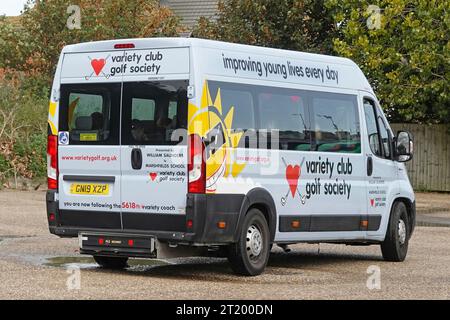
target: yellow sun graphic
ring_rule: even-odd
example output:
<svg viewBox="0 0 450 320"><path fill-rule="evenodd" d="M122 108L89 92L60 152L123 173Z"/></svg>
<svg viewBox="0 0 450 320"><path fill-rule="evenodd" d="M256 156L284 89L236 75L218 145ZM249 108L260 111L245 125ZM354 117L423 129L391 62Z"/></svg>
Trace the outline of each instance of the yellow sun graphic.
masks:
<svg viewBox="0 0 450 320"><path fill-rule="evenodd" d="M220 178L237 177L245 167L245 163L239 164L236 158L236 150L243 135L243 132L233 132L232 125L234 113L234 106L231 106L227 114L223 114L222 102L221 98L220 87L218 91L213 103L207 82L205 82L203 88L200 106L198 107L193 104L189 103L188 114L189 123L188 126L188 134L197 134L208 142L211 135L222 135L221 139L215 139L215 145L207 147L206 154L206 176L207 192L214 192Z"/></svg>

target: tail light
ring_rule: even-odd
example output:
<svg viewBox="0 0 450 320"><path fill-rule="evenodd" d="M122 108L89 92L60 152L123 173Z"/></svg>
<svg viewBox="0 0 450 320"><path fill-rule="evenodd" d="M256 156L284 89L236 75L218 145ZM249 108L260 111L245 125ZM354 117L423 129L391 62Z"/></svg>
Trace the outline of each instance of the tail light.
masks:
<svg viewBox="0 0 450 320"><path fill-rule="evenodd" d="M58 160L57 149L58 145L57 136L53 135L48 135L47 154L47 173L48 177L47 179L48 185L48 189L58 189Z"/></svg>
<svg viewBox="0 0 450 320"><path fill-rule="evenodd" d="M189 193L205 193L206 185L206 164L204 160L204 153L205 147L203 142L200 136L194 134L189 137L189 153L188 174L189 180L188 185L188 189Z"/></svg>

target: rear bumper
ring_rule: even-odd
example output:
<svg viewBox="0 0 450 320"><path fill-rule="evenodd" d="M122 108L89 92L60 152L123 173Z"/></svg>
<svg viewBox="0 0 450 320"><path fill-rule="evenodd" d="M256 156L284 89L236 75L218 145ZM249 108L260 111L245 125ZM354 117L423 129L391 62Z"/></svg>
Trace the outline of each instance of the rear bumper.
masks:
<svg viewBox="0 0 450 320"><path fill-rule="evenodd" d="M110 233L106 234L100 233L83 233L79 235L80 253L82 254L106 256L125 257L157 258L157 253L155 243L155 238L151 236L127 234L121 233L116 234Z"/></svg>
<svg viewBox="0 0 450 320"><path fill-rule="evenodd" d="M236 242L237 238L238 222L242 204L245 196L236 194L222 195L188 194L186 201L186 215L174 215L147 213L129 213L107 212L59 210L59 204L55 197L55 191L49 190L46 197L48 222L50 233L63 237L77 237L80 232L85 232L148 235L152 236L163 242L203 245L224 244ZM218 228L218 222L225 222L227 226L223 229ZM187 220L192 220L193 224L191 228L187 228ZM51 214L54 218L50 219Z"/></svg>

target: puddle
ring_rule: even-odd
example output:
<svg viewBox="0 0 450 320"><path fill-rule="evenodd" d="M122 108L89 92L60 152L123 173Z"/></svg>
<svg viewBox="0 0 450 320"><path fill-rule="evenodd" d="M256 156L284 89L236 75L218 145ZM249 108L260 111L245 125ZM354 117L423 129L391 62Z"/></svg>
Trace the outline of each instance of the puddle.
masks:
<svg viewBox="0 0 450 320"><path fill-rule="evenodd" d="M56 267L65 267L76 266L82 269L86 269L97 268L99 267L95 261L92 257L87 257L79 256L77 257L55 257L47 258L44 264L45 266ZM150 267L169 265L170 263L166 261L162 260L154 259L129 259L128 262L129 268L126 270L137 271L144 271Z"/></svg>
<svg viewBox="0 0 450 320"><path fill-rule="evenodd" d="M44 264L45 266L58 267L66 267L66 266L75 264L80 265L88 265L97 266L93 258L89 257L51 257L53 258L48 258Z"/></svg>

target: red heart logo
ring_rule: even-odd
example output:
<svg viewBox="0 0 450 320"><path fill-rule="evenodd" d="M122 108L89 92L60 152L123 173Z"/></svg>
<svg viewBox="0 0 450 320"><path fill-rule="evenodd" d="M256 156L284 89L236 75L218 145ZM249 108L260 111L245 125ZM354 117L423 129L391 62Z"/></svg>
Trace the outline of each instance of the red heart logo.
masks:
<svg viewBox="0 0 450 320"><path fill-rule="evenodd" d="M91 66L92 66L96 75L98 76L101 72L106 64L106 60L104 59L93 59L91 62Z"/></svg>
<svg viewBox="0 0 450 320"><path fill-rule="evenodd" d="M154 173L150 173L149 175L152 181L156 181L155 180L157 177L157 173L153 172Z"/></svg>
<svg viewBox="0 0 450 320"><path fill-rule="evenodd" d="M286 169L286 178L288 182L292 195L294 198L298 187L298 181L300 177L301 172L301 168L299 165L291 166L293 165L288 165Z"/></svg>
<svg viewBox="0 0 450 320"><path fill-rule="evenodd" d="M375 200L374 199L370 199L371 206L373 207L375 203Z"/></svg>

